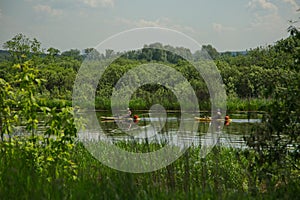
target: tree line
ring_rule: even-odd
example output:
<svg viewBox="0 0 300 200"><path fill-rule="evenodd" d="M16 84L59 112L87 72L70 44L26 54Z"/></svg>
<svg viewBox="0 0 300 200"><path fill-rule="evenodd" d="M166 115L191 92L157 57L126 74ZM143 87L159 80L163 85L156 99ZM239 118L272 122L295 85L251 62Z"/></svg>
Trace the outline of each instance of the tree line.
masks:
<svg viewBox="0 0 300 200"><path fill-rule="evenodd" d="M300 40L298 35L292 33L288 38L277 41L274 45L270 45L265 47L260 47L239 53L220 53L210 45L203 45L201 50L192 53L190 50L183 47L174 47L157 43L146 45L140 50L125 52L117 52L107 49L105 53L99 53L95 48L86 48L82 53L77 48L62 52L52 47L44 51L41 47L41 43L35 39L31 39L22 34L17 35L3 45L6 51L2 51L0 58L0 77L8 82L13 79L18 71L12 67L15 63L22 63L28 60L34 61L36 69L39 70L38 77L44 81L39 95L50 100L57 99L62 99L70 101L72 97L72 91L77 72L85 59L92 61L96 64L103 63L110 59L116 58L107 69L99 82L97 89L97 106L106 109L109 107L109 100L114 86L121 77L129 70L147 62L165 64L174 68L182 74L187 79L194 89L199 101L206 109L209 108L209 95L206 85L201 76L193 67L189 61L198 64L208 63L213 61L217 67L222 77L229 101L234 99L238 99L251 101L251 99L261 99L274 100L278 89L288 87L291 80L298 76L299 70L299 46ZM178 108L174 96L170 90L161 86L152 86L148 85L140 88L135 92L133 102L142 104L139 108L148 107L157 99L164 99L168 102L175 102L166 106L174 109Z"/></svg>

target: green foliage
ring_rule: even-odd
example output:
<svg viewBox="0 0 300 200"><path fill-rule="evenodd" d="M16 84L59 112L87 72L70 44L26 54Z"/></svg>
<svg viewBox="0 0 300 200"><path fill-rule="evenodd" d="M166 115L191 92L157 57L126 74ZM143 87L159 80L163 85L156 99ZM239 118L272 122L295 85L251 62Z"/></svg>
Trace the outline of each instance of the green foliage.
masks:
<svg viewBox="0 0 300 200"><path fill-rule="evenodd" d="M300 97L299 90L300 76L299 71L294 71L292 76L290 75L281 77L286 80L279 85L275 84L274 91L274 98L277 101L273 101L268 108L268 113L265 117L264 122L252 132L250 136L246 138L248 146L254 149L257 153L255 170L260 180L263 180L267 186L273 186L277 184L286 185L290 180L299 179L300 173L299 161L300 153ZM291 50L293 50L294 46L290 46Z"/></svg>
<svg viewBox="0 0 300 200"><path fill-rule="evenodd" d="M250 149L245 150L216 148L204 159L199 158L200 147L192 147L178 160L165 168L155 172L144 174L130 174L116 171L104 166L93 158L80 143L75 143L77 128L83 127L82 122L73 121L74 110L70 106L74 80L84 58L92 59L91 66L105 63L120 53L107 49L104 56L92 48L86 48L83 56L78 49L73 49L60 53L58 49L50 47L45 55L41 49L41 44L35 39L31 40L22 34L18 34L3 46L10 53L0 58L0 195L1 199L28 198L37 199L164 199L245 199L296 199L299 192L300 120L299 72L300 36L298 29L290 27L291 36L272 45L249 50L244 54L233 56L229 54L220 54L209 44L192 54L190 50L182 47L173 47L157 43L146 45L140 50L127 52L113 62L104 73L98 84L95 101L96 108L107 109L111 107L110 97L116 83L124 74L138 66L149 62L167 65L175 69L185 77L193 88L198 98L200 110L208 110L210 106L208 90L206 84L195 68L182 58L188 58L195 61L196 65L214 64L208 60L208 55L213 58L222 76L229 99L227 105L229 111L242 110L240 111L262 110L266 111L263 124L254 128L250 136L245 138ZM167 109L178 109L179 105L175 96L168 88L152 84L148 84L137 89L133 94L129 104L132 109L146 109L157 103L161 104ZM153 151L163 147L156 144L128 142L116 143L124 149L134 149L138 152ZM95 74L86 73L85 80L94 81ZM23 128L21 136L16 136L15 128ZM143 81L143 77L138 77L138 81ZM179 53L181 57L171 52Z"/></svg>
<svg viewBox="0 0 300 200"><path fill-rule="evenodd" d="M219 57L219 53L217 51L214 47L211 46L213 45L203 45L202 47L202 51L206 52L209 56L208 60L209 59L213 59L214 60L218 58Z"/></svg>
<svg viewBox="0 0 300 200"><path fill-rule="evenodd" d="M15 120L13 110L12 112L12 107L13 107L15 103L13 99L14 99L14 96L13 89L9 83L8 83L4 80L0 78L0 129L0 135L3 142L3 138L4 134L8 134L12 132L12 124Z"/></svg>
<svg viewBox="0 0 300 200"><path fill-rule="evenodd" d="M269 106L272 104L273 100L263 99L254 98L250 99L231 98L230 98L227 101L227 110L228 112L243 111L267 111Z"/></svg>
<svg viewBox="0 0 300 200"><path fill-rule="evenodd" d="M33 137L38 124L38 118L37 113L39 110L39 106L37 103L36 97L38 92L38 89L41 85L42 80L37 78L38 71L32 67L32 61L27 61L22 64L17 64L12 67L17 68L18 72L13 83L15 87L16 103L16 109L18 110L17 115L22 118L20 123L26 125L26 129L31 132Z"/></svg>
<svg viewBox="0 0 300 200"><path fill-rule="evenodd" d="M54 197L59 198L64 192L67 186L66 183L77 180L78 169L76 164L73 161L73 152L72 154L73 145L69 144L62 150L59 146L59 141L54 140L47 145L42 138L34 137L35 141L40 141L37 143L32 140L16 138L13 139L9 142L0 143L1 154L0 163L0 175L1 173L0 183L1 187L0 192L1 199L11 199L20 198L24 199L35 198L33 199Z"/></svg>
<svg viewBox="0 0 300 200"><path fill-rule="evenodd" d="M45 126L48 127L45 131L45 135L49 138L52 136L57 136L60 141L59 142L62 147L63 148L66 143L72 143L74 138L76 137L77 130L75 126L75 122L73 117L74 113L73 112L73 108L69 107L64 108L63 107L61 111L58 111L55 107L51 109L44 107L46 108L42 108L44 113L46 114L46 119Z"/></svg>
<svg viewBox="0 0 300 200"><path fill-rule="evenodd" d="M77 180L77 166L72 160L72 151L74 147L74 141L77 131L73 115L73 108L69 107L65 107L59 110L54 107L51 109L42 104L41 93L44 80L39 78L38 59L30 59L26 56L22 56L23 62L17 63L11 66L13 74L8 82L0 78L0 134L2 142L0 142L1 159L0 163L0 173L1 197L17 197L18 193L14 194L13 191L17 191L17 189L13 189L11 194L10 188L19 181L24 184L28 184L28 188L37 184L51 183L59 181L61 183L60 187L64 188L64 183L69 180ZM17 54L21 53L23 55L36 52L39 46L36 40L32 42L21 34L10 42L7 42L8 47L15 51L14 47L21 52L12 52ZM15 136L15 127L25 127L20 136ZM18 45L24 45L24 47L18 47ZM38 130L42 126L44 130ZM10 179L15 176L18 179ZM38 181L34 178L39 177ZM13 170L17 169L17 173ZM81 127L79 122L77 124ZM14 167L12 170L9 168Z"/></svg>
<svg viewBox="0 0 300 200"><path fill-rule="evenodd" d="M53 148L34 148L35 144L18 140L13 142L0 144L1 148L1 153L6 152L0 158L0 196L5 199L13 199L20 196L24 198L70 199L150 199L200 199L215 198L228 199L293 199L297 197L299 189L299 179L290 179L286 182L273 180L269 183L259 179L255 171L258 154L253 151L221 148L216 148L204 159L199 158L200 148L195 146L188 150L183 156L167 167L151 173L132 174L114 170L103 165L92 157L80 143L74 146L69 146L63 151ZM129 142L119 142L115 144L129 150L143 151L147 149L151 151L162 147L156 144Z"/></svg>
<svg viewBox="0 0 300 200"><path fill-rule="evenodd" d="M10 61L4 61L0 63L0 77L9 83L18 72L17 68L13 67L15 63L23 63L30 58L35 62L35 66L39 71L35 78L45 80L42 84L39 93L44 97L54 102L58 99L65 100L71 100L73 86L77 71L79 70L83 58L88 58L93 61L91 65L103 64L109 60L106 59L121 55L120 57L114 61L104 73L99 82L96 93L96 109L109 109L110 105L109 100L115 85L121 76L130 70L142 64L151 62L165 64L179 71L191 84L198 98L201 109L210 110L209 95L206 84L193 66L184 60L185 57L195 61L196 64L202 64L207 61L206 56L209 55L214 59L223 79L228 97L232 99L238 98L243 99L275 99L275 90L274 85L279 87L286 84L291 79L296 76L299 71L299 46L300 40L297 34L293 34L289 37L283 40L277 41L274 46L261 47L247 51L245 54L238 54L234 56L228 53L220 54L210 45L204 45L202 49L197 51L193 54L189 50L182 47L174 47L157 43L146 45L140 50L126 52L122 54L108 50L105 53L106 55L101 54L92 48L86 48L82 56L79 50L73 49L61 53L55 48L49 48L46 55L41 54L40 43L35 39L31 40L21 33L10 40L3 46L10 51ZM171 97L170 92L166 90L162 91L164 92L152 90L150 86L141 88L136 92L132 100L137 102L141 99L146 98L143 103L139 104L139 108L144 105L144 109L148 108L150 103L155 101L155 99L148 99L149 93L156 94L151 97L161 99L167 96ZM172 109L178 109L176 99L168 99L165 106ZM87 73L85 79L91 81L95 78L94 75ZM230 101L230 108L234 108L233 103ZM181 57L172 52L176 52L184 57ZM48 103L49 106L54 103ZM203 52L206 50L207 54Z"/></svg>
<svg viewBox="0 0 300 200"><path fill-rule="evenodd" d="M62 52L61 56L72 58L77 60L82 61L82 56L80 54L80 50L76 49L72 49L67 51Z"/></svg>
<svg viewBox="0 0 300 200"><path fill-rule="evenodd" d="M38 54L42 53L41 48L41 43L34 38L35 39L31 40L29 38L22 34L17 34L17 35L3 45L4 49L6 49L10 51L11 57L15 63L20 63L27 59L25 58L27 57L31 57Z"/></svg>

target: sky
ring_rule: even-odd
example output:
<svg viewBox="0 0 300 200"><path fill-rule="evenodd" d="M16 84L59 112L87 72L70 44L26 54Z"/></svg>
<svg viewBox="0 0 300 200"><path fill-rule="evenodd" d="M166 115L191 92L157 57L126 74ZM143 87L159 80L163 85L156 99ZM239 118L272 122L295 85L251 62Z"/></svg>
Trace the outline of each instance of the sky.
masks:
<svg viewBox="0 0 300 200"><path fill-rule="evenodd" d="M75 48L81 50L87 48L94 47L111 36L130 29L146 27L159 27L171 29L181 32L190 37L202 45L210 44L219 51L241 51L271 44L288 36L287 29L289 25L289 20L298 20L300 15L297 11L300 7L300 0L0 0L0 40L1 50L3 44L17 34L22 33L29 37L38 39L42 44L43 48L53 47L63 51Z"/></svg>

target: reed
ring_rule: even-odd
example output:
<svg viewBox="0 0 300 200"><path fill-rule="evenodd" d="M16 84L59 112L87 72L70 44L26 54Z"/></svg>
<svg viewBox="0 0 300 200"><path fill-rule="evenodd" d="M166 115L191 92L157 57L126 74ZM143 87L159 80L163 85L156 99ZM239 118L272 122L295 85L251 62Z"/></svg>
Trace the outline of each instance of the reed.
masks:
<svg viewBox="0 0 300 200"><path fill-rule="evenodd" d="M0 167L0 193L1 199L14 199L18 198L25 199L111 199L216 199L245 199L278 198L282 197L287 198L295 198L300 188L299 179L294 179L288 180L288 184L280 187L274 184L273 190L264 191L263 183L256 178L257 174L253 171L248 170L250 166L254 164L252 158L255 158L255 153L249 150L242 150L229 148L225 148L216 146L210 154L204 158L199 158L200 146L193 146L182 156L172 164L162 169L149 173L132 174L115 170L103 165L93 157L88 152L81 143L77 143L70 152L73 161L76 165L77 172L76 178L72 179L68 178L68 173L73 173L69 167L70 163L53 162L49 161L50 167L42 174L38 172L36 163L37 161L30 159L35 156L30 154L28 148L25 143L6 143L4 142L0 144L1 148ZM163 144L145 142L127 141L116 142L116 145L129 151L141 152L148 151L154 151L163 147ZM46 150L42 148L36 151L43 156L47 155ZM47 177L54 177L48 180Z"/></svg>
<svg viewBox="0 0 300 200"><path fill-rule="evenodd" d="M274 100L270 99L263 99L255 98L247 99L233 98L229 98L231 99L227 99L227 109L229 112L242 111L267 111L269 107ZM150 108L153 104L158 103L164 106L165 109L170 110L179 110L180 106L178 102L174 102L172 101L166 100L159 102L158 102L154 100L148 101L144 99L140 98L135 98L130 100L130 105L129 103L130 108L134 109L135 110L146 110ZM96 109L109 110L111 110L111 106L110 101L111 100L103 99L96 97L95 105ZM206 101L203 101L199 102L199 109L202 110L210 110L211 108L211 103Z"/></svg>

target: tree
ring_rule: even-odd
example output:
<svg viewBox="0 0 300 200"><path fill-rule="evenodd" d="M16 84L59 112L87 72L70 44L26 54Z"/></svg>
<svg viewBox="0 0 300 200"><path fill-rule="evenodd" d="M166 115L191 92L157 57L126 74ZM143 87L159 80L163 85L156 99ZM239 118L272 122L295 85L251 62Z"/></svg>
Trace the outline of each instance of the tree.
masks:
<svg viewBox="0 0 300 200"><path fill-rule="evenodd" d="M281 183L285 185L292 184L293 180L298 180L300 169L299 165L300 151L300 97L300 74L298 69L292 69L288 66L285 68L280 68L272 72L272 77L274 78L271 83L274 91L273 98L275 99L269 107L261 125L253 131L249 137L245 137L248 146L257 152L255 159L255 166L251 166L251 171L256 171L260 180L264 180L269 185ZM285 40L279 42L279 44L274 45L284 49L279 52L283 55L292 56L296 54L294 42L298 40L299 42L299 31L296 29L289 29L291 36ZM279 71L279 75L274 74Z"/></svg>
<svg viewBox="0 0 300 200"><path fill-rule="evenodd" d="M295 36L299 38L300 38L300 34L299 27L296 25L300 22L297 20L289 20L290 25L287 30L289 32L291 36ZM297 11L298 13L300 10L299 8Z"/></svg>
<svg viewBox="0 0 300 200"><path fill-rule="evenodd" d="M61 55L65 57L69 57L80 61L82 60L82 57L80 53L80 50L76 49L70 49L72 50L64 51Z"/></svg>
<svg viewBox="0 0 300 200"><path fill-rule="evenodd" d="M105 52L105 58L108 58L106 59L113 57L115 53L114 54L114 50L110 49L106 49Z"/></svg>
<svg viewBox="0 0 300 200"><path fill-rule="evenodd" d="M150 50L147 46L143 46L145 47L142 49L142 52L140 56L140 59L144 59L148 61L151 61L153 57L153 53L151 49Z"/></svg>
<svg viewBox="0 0 300 200"><path fill-rule="evenodd" d="M101 59L101 55L100 54L96 49L92 48L88 48L84 49L84 55L85 59L87 57L90 59L96 60Z"/></svg>
<svg viewBox="0 0 300 200"><path fill-rule="evenodd" d="M203 45L202 47L202 51L203 51L207 52L211 59L215 60L215 59L219 57L219 54L217 50L209 44L210 45Z"/></svg>
<svg viewBox="0 0 300 200"><path fill-rule="evenodd" d="M42 53L41 44L35 37L32 41L31 39L20 33L15 36L10 40L4 43L3 48L8 50L10 53L13 59L13 61L17 62L21 62L29 58L25 58L27 57L32 57L32 55L37 55L41 53Z"/></svg>
<svg viewBox="0 0 300 200"><path fill-rule="evenodd" d="M51 47L47 49L47 51L49 55L55 57L53 56L58 56L60 52L61 51L52 47Z"/></svg>
<svg viewBox="0 0 300 200"><path fill-rule="evenodd" d="M47 61L54 62L55 62L55 58L59 56L60 52L61 51L52 47L51 47L47 49L48 54L47 55Z"/></svg>

